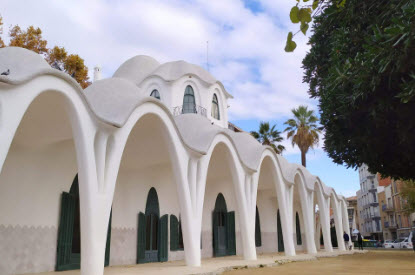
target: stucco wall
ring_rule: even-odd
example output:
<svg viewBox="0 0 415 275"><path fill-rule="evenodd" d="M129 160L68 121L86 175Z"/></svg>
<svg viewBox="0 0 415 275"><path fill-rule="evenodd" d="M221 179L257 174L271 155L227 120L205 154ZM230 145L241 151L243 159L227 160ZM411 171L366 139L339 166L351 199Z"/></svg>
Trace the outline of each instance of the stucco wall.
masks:
<svg viewBox="0 0 415 275"><path fill-rule="evenodd" d="M261 254L264 253L269 253L278 251L278 245L277 222L277 216L278 204L276 196L274 190L258 190L257 205L260 218L261 231L261 235L262 245L259 247L257 247L257 252Z"/></svg>
<svg viewBox="0 0 415 275"><path fill-rule="evenodd" d="M138 213L141 212L145 213L145 209L148 193L151 187L155 188L158 195L160 211L160 217L168 213L170 219L170 215L173 214L179 217L180 211L179 202L178 202L176 185L173 179L173 175L170 164L153 166L138 170L120 170L114 197L112 212L112 227L111 250L110 265L135 264L137 257L137 241L138 219ZM170 251L170 243L168 246L169 249L168 260L180 260L184 258L184 251ZM170 235L168 235L168 242L170 242ZM170 228L167 233L170 234Z"/></svg>
<svg viewBox="0 0 415 275"><path fill-rule="evenodd" d="M77 171L74 147L72 141L64 141L59 143L40 148L20 148L16 145L12 146L7 158L0 177L0 274L17 274L31 272L53 271L56 263L57 235L59 220L61 195L63 191L69 192L69 190Z"/></svg>

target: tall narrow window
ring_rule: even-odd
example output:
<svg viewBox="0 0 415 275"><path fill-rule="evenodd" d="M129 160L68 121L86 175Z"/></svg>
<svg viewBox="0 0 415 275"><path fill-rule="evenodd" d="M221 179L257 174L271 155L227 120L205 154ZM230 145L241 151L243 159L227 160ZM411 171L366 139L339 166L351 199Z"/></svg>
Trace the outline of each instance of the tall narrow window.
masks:
<svg viewBox="0 0 415 275"><path fill-rule="evenodd" d="M196 113L196 109L195 98L193 88L189 85L188 85L185 90L183 101L183 107L182 112L183 114L188 113Z"/></svg>
<svg viewBox="0 0 415 275"><path fill-rule="evenodd" d="M179 233L178 244L178 248L179 250L183 250L184 249L183 236L182 230L181 219L179 219L179 225L178 229Z"/></svg>
<svg viewBox="0 0 415 275"><path fill-rule="evenodd" d="M160 100L161 99L159 91L156 89L155 89L151 92L150 96Z"/></svg>
<svg viewBox="0 0 415 275"><path fill-rule="evenodd" d="M258 209L258 207L256 207L256 214L255 231L255 243L256 247L258 247L262 246L261 233L260 223L260 219Z"/></svg>
<svg viewBox="0 0 415 275"><path fill-rule="evenodd" d="M297 241L297 245L301 245L302 243L301 235L300 222L298 212L296 212L296 233Z"/></svg>
<svg viewBox="0 0 415 275"><path fill-rule="evenodd" d="M219 108L218 99L216 94L213 94L212 103L211 116L216 119L218 120L220 119L220 115Z"/></svg>

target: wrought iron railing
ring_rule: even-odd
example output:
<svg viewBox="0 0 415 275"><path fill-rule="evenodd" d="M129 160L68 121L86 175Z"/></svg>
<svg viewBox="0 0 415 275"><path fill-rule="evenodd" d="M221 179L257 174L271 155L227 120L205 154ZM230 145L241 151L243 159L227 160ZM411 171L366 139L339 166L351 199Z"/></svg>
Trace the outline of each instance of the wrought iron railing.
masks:
<svg viewBox="0 0 415 275"><path fill-rule="evenodd" d="M183 105L179 106L177 106L173 108L173 115L176 116L183 114L189 113L193 113L201 115L205 117L207 117L207 110L201 106L195 105L194 108L190 109L186 107L184 110Z"/></svg>

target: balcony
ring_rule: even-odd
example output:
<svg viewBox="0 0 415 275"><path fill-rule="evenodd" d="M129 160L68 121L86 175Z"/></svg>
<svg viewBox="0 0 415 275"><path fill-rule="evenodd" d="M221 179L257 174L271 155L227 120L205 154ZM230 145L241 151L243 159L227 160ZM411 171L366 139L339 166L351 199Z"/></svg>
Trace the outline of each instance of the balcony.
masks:
<svg viewBox="0 0 415 275"><path fill-rule="evenodd" d="M395 211L393 206L383 205L382 206L382 211L385 212L393 212Z"/></svg>
<svg viewBox="0 0 415 275"><path fill-rule="evenodd" d="M395 223L390 222L392 223L388 222L390 221L385 221L384 224L384 228L391 229L395 229L397 228L397 224Z"/></svg>
<svg viewBox="0 0 415 275"><path fill-rule="evenodd" d="M173 108L173 115L176 116L184 114L191 113L202 115L202 116L207 117L207 110L201 106L195 105L193 109L188 109L188 107L184 108L183 109L183 105L179 106L177 106Z"/></svg>

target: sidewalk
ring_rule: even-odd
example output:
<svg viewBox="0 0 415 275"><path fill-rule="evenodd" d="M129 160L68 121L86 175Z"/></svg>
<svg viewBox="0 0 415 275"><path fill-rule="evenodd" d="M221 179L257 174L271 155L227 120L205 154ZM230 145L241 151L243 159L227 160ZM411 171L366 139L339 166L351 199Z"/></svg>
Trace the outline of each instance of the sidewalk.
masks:
<svg viewBox="0 0 415 275"><path fill-rule="evenodd" d="M335 251L331 253L325 252L319 252L316 254L306 254L302 253L295 256L286 256L281 253L277 253L258 255L258 259L255 261L246 261L240 256L232 256L216 258L203 259L201 267L191 267L185 266L185 261L176 261L161 263L152 263L136 265L122 266L113 266L105 268L105 275L122 275L145 274L154 275L152 274L175 275L179 274L188 275L207 275L220 274L225 271L236 269L261 267L270 266L274 266L290 262L303 261L313 261L318 259L316 258L335 257L341 255L349 255L357 253L365 253L368 251L361 251L356 250L352 251L345 251L341 252ZM36 273L36 275L55 275L59 274L64 275L79 275L81 271L77 270L75 271Z"/></svg>

